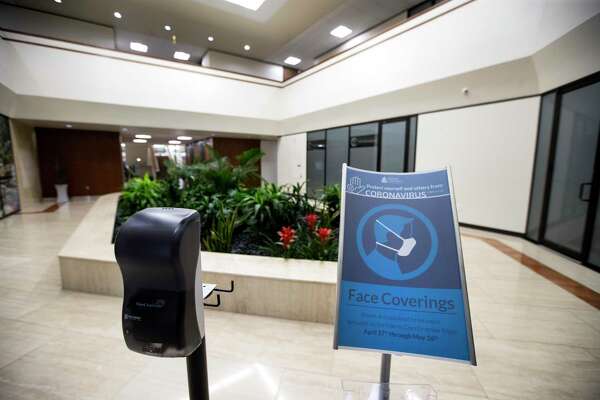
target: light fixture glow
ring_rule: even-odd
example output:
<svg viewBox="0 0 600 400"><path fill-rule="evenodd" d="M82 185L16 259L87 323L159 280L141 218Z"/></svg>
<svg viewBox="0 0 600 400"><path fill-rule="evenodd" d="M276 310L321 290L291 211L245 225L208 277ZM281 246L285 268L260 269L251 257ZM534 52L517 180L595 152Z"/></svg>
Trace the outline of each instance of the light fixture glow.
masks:
<svg viewBox="0 0 600 400"><path fill-rule="evenodd" d="M145 139L134 139L133 142L136 143L147 143L147 140Z"/></svg>
<svg viewBox="0 0 600 400"><path fill-rule="evenodd" d="M164 25L164 29L167 31L171 31L172 29L173 28L169 25Z"/></svg>
<svg viewBox="0 0 600 400"><path fill-rule="evenodd" d="M192 140L192 137L188 136L178 136L177 139L183 141L187 141Z"/></svg>
<svg viewBox="0 0 600 400"><path fill-rule="evenodd" d="M173 55L174 58L180 60L184 61L188 61L190 58L190 54L182 51L175 51Z"/></svg>
<svg viewBox="0 0 600 400"><path fill-rule="evenodd" d="M299 64L302 60L299 58L292 56L288 56L284 61L284 63L291 65L295 65Z"/></svg>
<svg viewBox="0 0 600 400"><path fill-rule="evenodd" d="M135 51L142 52L146 53L148 50L148 46L142 43L136 42L130 42L130 49Z"/></svg>
<svg viewBox="0 0 600 400"><path fill-rule="evenodd" d="M125 143L121 143L121 147L124 148L126 147L126 144Z"/></svg>
<svg viewBox="0 0 600 400"><path fill-rule="evenodd" d="M70 124L66 124L65 127L68 128L72 128L72 125Z"/></svg>
<svg viewBox="0 0 600 400"><path fill-rule="evenodd" d="M330 34L334 36L339 38L343 38L349 35L352 31L351 29L343 25L341 25L330 31Z"/></svg>
<svg viewBox="0 0 600 400"><path fill-rule="evenodd" d="M137 158L136 159L137 162L141 162L143 160L139 157Z"/></svg>
<svg viewBox="0 0 600 400"><path fill-rule="evenodd" d="M265 1L266 0L224 0L226 1L254 11L257 11L262 5Z"/></svg>
<svg viewBox="0 0 600 400"><path fill-rule="evenodd" d="M115 18L120 19L122 18L122 14L118 11L115 11L113 14Z"/></svg>
<svg viewBox="0 0 600 400"><path fill-rule="evenodd" d="M214 41L214 37L212 36L208 36L208 40L209 42L213 42Z"/></svg>
<svg viewBox="0 0 600 400"><path fill-rule="evenodd" d="M181 141L179 140L169 140L168 143L171 144L176 145L181 144Z"/></svg>
<svg viewBox="0 0 600 400"><path fill-rule="evenodd" d="M247 44L246 43L243 47L245 51L249 51L251 48L251 46Z"/></svg>
<svg viewBox="0 0 600 400"><path fill-rule="evenodd" d="M136 133L135 138L142 139L151 139L152 137L151 135L145 134L137 134Z"/></svg>
<svg viewBox="0 0 600 400"><path fill-rule="evenodd" d="M62 0L54 0L55 3L60 3L58 4L62 3Z"/></svg>

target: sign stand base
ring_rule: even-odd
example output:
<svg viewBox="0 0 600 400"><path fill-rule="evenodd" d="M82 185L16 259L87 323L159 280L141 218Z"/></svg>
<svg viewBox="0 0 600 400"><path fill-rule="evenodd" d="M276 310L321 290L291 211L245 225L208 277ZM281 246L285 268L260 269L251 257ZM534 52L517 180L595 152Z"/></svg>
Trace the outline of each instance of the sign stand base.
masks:
<svg viewBox="0 0 600 400"><path fill-rule="evenodd" d="M342 381L343 395L342 400L380 400L384 399L393 400L437 400L437 394L430 385L385 384L377 383L353 381Z"/></svg>
<svg viewBox="0 0 600 400"><path fill-rule="evenodd" d="M381 361L380 378L379 383L375 383L352 381L343 381L342 384L344 395L343 400L437 400L437 394L430 385L414 385L390 384L391 360L391 354L381 354Z"/></svg>

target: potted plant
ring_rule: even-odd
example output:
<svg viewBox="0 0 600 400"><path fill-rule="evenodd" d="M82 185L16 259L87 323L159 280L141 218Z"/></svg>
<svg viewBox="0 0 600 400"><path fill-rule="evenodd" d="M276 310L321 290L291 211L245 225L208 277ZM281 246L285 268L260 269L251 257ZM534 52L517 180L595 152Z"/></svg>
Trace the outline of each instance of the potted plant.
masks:
<svg viewBox="0 0 600 400"><path fill-rule="evenodd" d="M57 203L64 203L69 201L68 192L68 177L66 169L59 163L57 163L55 183L55 187L57 195Z"/></svg>

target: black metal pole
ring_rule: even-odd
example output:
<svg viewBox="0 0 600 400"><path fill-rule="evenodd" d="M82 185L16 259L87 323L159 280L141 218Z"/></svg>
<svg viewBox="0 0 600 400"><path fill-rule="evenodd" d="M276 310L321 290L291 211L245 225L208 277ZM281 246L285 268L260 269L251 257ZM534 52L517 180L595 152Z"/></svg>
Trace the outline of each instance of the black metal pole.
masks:
<svg viewBox="0 0 600 400"><path fill-rule="evenodd" d="M188 384L190 400L209 400L209 389L207 369L206 338L203 338L200 345L191 355L186 358L187 366Z"/></svg>
<svg viewBox="0 0 600 400"><path fill-rule="evenodd" d="M382 354L381 359L380 381L379 392L379 398L382 400L388 400L390 396L390 381L391 359L391 354Z"/></svg>

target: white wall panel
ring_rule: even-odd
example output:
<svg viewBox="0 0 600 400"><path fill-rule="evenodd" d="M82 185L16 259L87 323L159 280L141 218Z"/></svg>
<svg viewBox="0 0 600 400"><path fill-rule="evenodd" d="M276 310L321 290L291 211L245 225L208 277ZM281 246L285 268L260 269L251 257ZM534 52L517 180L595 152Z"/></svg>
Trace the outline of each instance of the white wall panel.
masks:
<svg viewBox="0 0 600 400"><path fill-rule="evenodd" d="M523 99L427 114L419 116L418 125L416 171L435 169L448 165L452 168L457 201L458 214L460 222L521 233L525 231L528 208L539 111L539 97Z"/></svg>
<svg viewBox="0 0 600 400"><path fill-rule="evenodd" d="M277 177L277 181L279 185L302 183L306 182L306 141L307 137L306 133L284 136L279 138L277 156L278 160Z"/></svg>
<svg viewBox="0 0 600 400"><path fill-rule="evenodd" d="M261 174L262 178L269 182L273 183L277 183L277 157L278 141L273 141L261 140L260 144L260 148L264 155L261 159Z"/></svg>

